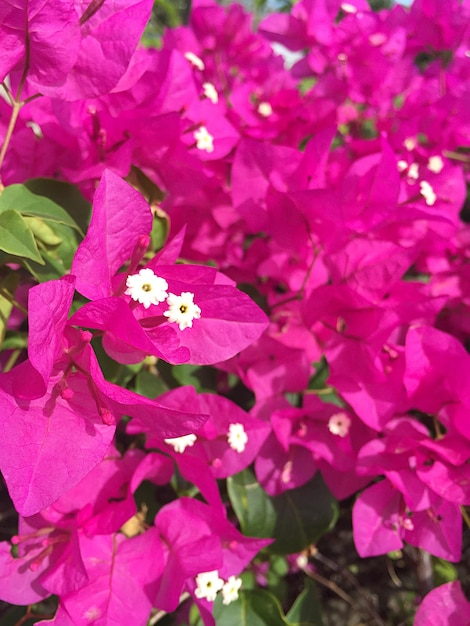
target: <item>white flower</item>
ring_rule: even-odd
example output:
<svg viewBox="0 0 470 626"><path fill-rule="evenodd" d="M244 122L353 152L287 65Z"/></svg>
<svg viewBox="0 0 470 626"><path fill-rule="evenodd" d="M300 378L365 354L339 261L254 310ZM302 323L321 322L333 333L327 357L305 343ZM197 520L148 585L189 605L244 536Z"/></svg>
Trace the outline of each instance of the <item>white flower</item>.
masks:
<svg viewBox="0 0 470 626"><path fill-rule="evenodd" d="M168 322L177 323L181 331L187 328L191 328L193 324L193 319L199 319L201 315L201 308L193 302L194 294L190 292L182 292L180 296L170 293L166 299L169 309L163 313L168 318Z"/></svg>
<svg viewBox="0 0 470 626"><path fill-rule="evenodd" d="M348 433L350 428L351 423L351 419L344 413L337 413L330 417L328 424L328 428L332 434L337 435L341 437L345 437Z"/></svg>
<svg viewBox="0 0 470 626"><path fill-rule="evenodd" d="M231 448L235 450L239 453L241 453L245 450L246 444L248 441L248 437L246 433L242 424L238 423L234 423L229 426L228 442Z"/></svg>
<svg viewBox="0 0 470 626"><path fill-rule="evenodd" d="M403 144L405 148L409 151L411 151L415 149L417 145L417 141L416 137L409 137L404 140Z"/></svg>
<svg viewBox="0 0 470 626"><path fill-rule="evenodd" d="M205 70L205 65L202 59L200 59L197 55L192 52L188 51L184 55L187 60L195 67L201 71Z"/></svg>
<svg viewBox="0 0 470 626"><path fill-rule="evenodd" d="M266 118L271 116L273 112L272 105L268 102L261 102L258 106L257 110L258 112L261 116Z"/></svg>
<svg viewBox="0 0 470 626"><path fill-rule="evenodd" d="M149 268L142 268L138 274L128 275L126 282L127 289L124 294L131 296L133 300L143 304L146 309L152 304L156 305L164 301L168 296L167 290L169 285L166 280L154 274L153 270Z"/></svg>
<svg viewBox="0 0 470 626"><path fill-rule="evenodd" d="M164 439L165 443L173 447L174 451L178 453L183 453L186 447L192 447L197 439L196 434L189 434L182 437Z"/></svg>
<svg viewBox="0 0 470 626"><path fill-rule="evenodd" d="M407 174L409 180L410 179L411 183L419 178L419 167L417 163L413 163L409 166Z"/></svg>
<svg viewBox="0 0 470 626"><path fill-rule="evenodd" d="M425 201L428 206L432 206L435 204L437 197L431 185L426 181L420 181L420 194L424 197Z"/></svg>
<svg viewBox="0 0 470 626"><path fill-rule="evenodd" d="M210 100L215 104L218 102L218 93L214 85L210 82L206 82L202 84L204 96Z"/></svg>
<svg viewBox="0 0 470 626"><path fill-rule="evenodd" d="M208 572L204 572L197 575L195 580L197 585L195 592L195 596L200 599L206 599L211 602L215 600L218 592L224 587L224 581L218 575L218 571L212 571Z"/></svg>
<svg viewBox="0 0 470 626"><path fill-rule="evenodd" d="M444 166L444 162L440 155L435 155L430 157L427 164L427 168L432 172L437 174L441 172Z"/></svg>
<svg viewBox="0 0 470 626"><path fill-rule="evenodd" d="M357 9L354 5L344 2L340 5L340 6L342 10L346 13L354 14L357 13Z"/></svg>
<svg viewBox="0 0 470 626"><path fill-rule="evenodd" d="M238 592L242 584L242 579L231 575L227 581L222 588L223 604L227 605L234 601L238 599Z"/></svg>
<svg viewBox="0 0 470 626"><path fill-rule="evenodd" d="M199 150L204 150L210 153L214 151L214 147L213 142L214 140L212 135L210 134L205 126L201 126L199 129L194 132L194 137L196 141L196 145Z"/></svg>

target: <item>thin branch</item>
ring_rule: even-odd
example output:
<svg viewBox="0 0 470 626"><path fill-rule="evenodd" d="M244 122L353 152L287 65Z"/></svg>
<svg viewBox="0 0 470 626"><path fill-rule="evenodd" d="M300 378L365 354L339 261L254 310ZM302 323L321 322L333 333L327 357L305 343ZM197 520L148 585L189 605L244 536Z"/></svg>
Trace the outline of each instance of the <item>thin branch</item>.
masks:
<svg viewBox="0 0 470 626"><path fill-rule="evenodd" d="M167 614L167 612L163 610L159 610L151 617L148 623L148 626L153 626L164 618ZM190 593L186 592L181 595L181 596L179 600L179 604L181 604L185 601L190 597Z"/></svg>
<svg viewBox="0 0 470 626"><path fill-rule="evenodd" d="M27 315L28 312L26 308L22 305L7 291L1 287L0 288L0 295L2 296L16 308L17 308L25 314Z"/></svg>
<svg viewBox="0 0 470 626"><path fill-rule="evenodd" d="M318 552L312 553L312 557L342 576L351 583L359 595L362 602L362 606L370 615L374 620L378 626L385 626L385 622L380 617L368 596L364 592L356 578L348 569L344 569L340 567L333 561ZM357 607L359 603L356 601L355 606Z"/></svg>

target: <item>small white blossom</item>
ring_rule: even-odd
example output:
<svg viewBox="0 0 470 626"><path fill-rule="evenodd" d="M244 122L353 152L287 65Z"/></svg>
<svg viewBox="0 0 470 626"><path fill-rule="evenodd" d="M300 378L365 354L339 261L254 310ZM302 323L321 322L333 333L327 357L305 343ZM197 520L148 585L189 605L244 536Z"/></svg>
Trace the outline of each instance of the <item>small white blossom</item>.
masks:
<svg viewBox="0 0 470 626"><path fill-rule="evenodd" d="M293 464L291 460L288 460L283 467L281 474L281 481L284 485L285 484L289 483L292 479L292 474Z"/></svg>
<svg viewBox="0 0 470 626"><path fill-rule="evenodd" d="M409 167L407 174L408 178L412 181L416 181L419 177L419 167L417 163L411 163Z"/></svg>
<svg viewBox="0 0 470 626"><path fill-rule="evenodd" d="M169 322L176 323L179 325L180 330L193 327L193 319L199 319L201 315L201 308L193 302L194 294L190 292L182 292L180 296L170 293L168 296L166 301L169 307L169 309L163 313L167 317Z"/></svg>
<svg viewBox="0 0 470 626"><path fill-rule="evenodd" d="M348 58L347 54L345 53L338 53L337 57L339 61L346 61Z"/></svg>
<svg viewBox="0 0 470 626"><path fill-rule="evenodd" d="M401 172L405 171L408 167L408 163L404 160L399 160L397 163L397 167L399 172Z"/></svg>
<svg viewBox="0 0 470 626"><path fill-rule="evenodd" d="M213 146L214 139L212 135L210 134L205 126L201 126L199 129L194 132L194 137L196 141L196 145L199 150L204 150L210 153L214 151L214 144Z"/></svg>
<svg viewBox="0 0 470 626"><path fill-rule="evenodd" d="M217 571L212 571L208 572L204 572L197 575L195 580L197 585L195 592L195 596L200 599L206 599L211 602L215 601L217 594L224 586L224 581L219 576Z"/></svg>
<svg viewBox="0 0 470 626"><path fill-rule="evenodd" d="M235 450L239 453L241 453L245 450L246 444L248 441L248 437L242 424L238 423L234 423L229 426L228 442L231 448Z"/></svg>
<svg viewBox="0 0 470 626"><path fill-rule="evenodd" d="M387 36L383 33L376 32L376 33L371 34L368 39L370 44L375 47L380 46L385 43L386 40L387 42Z"/></svg>
<svg viewBox="0 0 470 626"><path fill-rule="evenodd" d="M195 67L201 71L205 70L205 65L202 59L200 59L197 55L192 52L188 51L184 55L187 60Z"/></svg>
<svg viewBox="0 0 470 626"><path fill-rule="evenodd" d="M126 282L127 289L124 294L131 296L133 300L143 304L146 309L152 304L156 305L164 301L168 296L167 290L169 285L166 280L154 274L153 270L149 268L142 268L138 274L128 275Z"/></svg>
<svg viewBox="0 0 470 626"><path fill-rule="evenodd" d="M230 576L227 582L222 586L223 605L228 605L232 602L237 600L239 596L238 593L239 589L241 588L242 582L241 578Z"/></svg>
<svg viewBox="0 0 470 626"><path fill-rule="evenodd" d="M212 101L214 104L218 103L218 93L215 87L212 83L208 82L204 82L202 86L203 88L203 92L205 97Z"/></svg>
<svg viewBox="0 0 470 626"><path fill-rule="evenodd" d="M405 148L409 151L411 151L415 149L417 145L417 141L416 137L409 137L404 140L403 144Z"/></svg>
<svg viewBox="0 0 470 626"><path fill-rule="evenodd" d="M296 564L299 569L303 569L307 567L308 563L308 558L305 554L301 554L297 556L296 560Z"/></svg>
<svg viewBox="0 0 470 626"><path fill-rule="evenodd" d="M328 424L329 431L333 434L341 437L345 437L348 433L350 428L351 423L351 419L344 413L337 413L330 417Z"/></svg>
<svg viewBox="0 0 470 626"><path fill-rule="evenodd" d="M431 185L426 181L420 181L420 193L424 198L428 206L432 206L435 204L437 197Z"/></svg>
<svg viewBox="0 0 470 626"><path fill-rule="evenodd" d="M28 121L27 123L26 121L26 126L30 128L35 136L39 139L42 139L44 136L41 127L36 122L32 121Z"/></svg>
<svg viewBox="0 0 470 626"><path fill-rule="evenodd" d="M271 116L273 112L272 105L268 102L261 102L258 106L257 110L259 114L263 117L267 118Z"/></svg>
<svg viewBox="0 0 470 626"><path fill-rule="evenodd" d="M442 170L444 166L444 162L440 155L435 155L430 157L427 164L427 168L434 173L439 174Z"/></svg>
<svg viewBox="0 0 470 626"><path fill-rule="evenodd" d="M354 5L344 2L340 5L340 6L342 10L346 13L354 14L357 13L357 9Z"/></svg>
<svg viewBox="0 0 470 626"><path fill-rule="evenodd" d="M183 453L187 447L192 447L197 439L196 434L189 434L184 436L174 438L170 438L164 439L165 443L173 447L174 451L178 453Z"/></svg>

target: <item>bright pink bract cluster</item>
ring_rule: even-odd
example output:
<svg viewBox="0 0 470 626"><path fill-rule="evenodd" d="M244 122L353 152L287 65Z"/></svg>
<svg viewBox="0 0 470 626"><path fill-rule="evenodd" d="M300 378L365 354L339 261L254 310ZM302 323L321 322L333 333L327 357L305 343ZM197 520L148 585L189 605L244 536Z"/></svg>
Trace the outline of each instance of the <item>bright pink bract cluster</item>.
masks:
<svg viewBox="0 0 470 626"><path fill-rule="evenodd" d="M24 1L0 6L1 78L12 102L0 98L0 133L8 137L12 106L22 102L0 174L6 187L39 176L76 183L93 205L90 227L75 253L69 274L28 289L28 357L0 377L0 469L20 518L14 557L9 542L0 543L0 599L15 604L32 604L55 594L60 601L54 625L116 624L146 625L152 607L169 612L177 610L182 592L191 595L206 626L214 624L211 596L197 576L214 571L224 583L240 574L271 540L243 536L227 513L217 480L231 477L253 464L258 482L272 498L306 484L318 471L337 500L356 495L352 516L355 546L361 557L385 554L410 544L453 563L462 555L462 513L470 503L470 217L467 197L470 157L470 2L454 0L441 12L439 0L415 0L413 7L372 12L365 0L299 0L288 14L270 14L254 33L250 18L238 4L223 8L211 0L193 0L189 25L166 31L160 50L136 48L151 11L152 0L77 3L73 0ZM95 352L97 339L108 359L132 366L150 357L172 364L210 365L218 369L217 393L197 393L192 386L177 387L153 399L105 379ZM144 481L168 486L176 469L204 498L177 497L160 508L152 525L143 523L133 497ZM469 605L456 582L433 590L418 609L415 626L441 625L468 613ZM154 217L148 202L126 181L137 170L162 193L157 207L172 222L169 242L155 255L148 254ZM254 396L249 413L224 396L232 376ZM121 451L115 432L143 443ZM124 532L130 519L139 525L137 532Z"/></svg>

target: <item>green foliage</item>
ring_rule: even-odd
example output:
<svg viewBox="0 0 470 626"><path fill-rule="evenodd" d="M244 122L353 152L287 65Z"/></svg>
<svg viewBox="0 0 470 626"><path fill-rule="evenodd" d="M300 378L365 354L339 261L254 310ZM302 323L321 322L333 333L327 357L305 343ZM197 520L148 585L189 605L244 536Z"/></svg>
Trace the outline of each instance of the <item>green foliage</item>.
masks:
<svg viewBox="0 0 470 626"><path fill-rule="evenodd" d="M217 626L292 626L285 616L282 608L279 602L275 596L267 591L262 589L256 589L252 590L241 590L238 600L223 606L222 599L219 595L214 604L214 616Z"/></svg>
<svg viewBox="0 0 470 626"><path fill-rule="evenodd" d="M297 597L291 608L287 614L287 617L292 626L323 626L320 599L316 585L313 581L306 579L304 589L301 594Z"/></svg>
<svg viewBox="0 0 470 626"><path fill-rule="evenodd" d="M319 474L303 486L285 492L277 496L270 497L257 482L251 470L247 470L227 479L227 485L229 497L244 534L256 537L273 537L276 541L269 547L269 551L275 554L288 554L300 552L315 542L336 524L338 513L337 504Z"/></svg>
<svg viewBox="0 0 470 626"><path fill-rule="evenodd" d="M30 259L39 263L43 263L34 236L27 223L18 211L14 210L5 210L4 208L0 214L0 249L10 255Z"/></svg>
<svg viewBox="0 0 470 626"><path fill-rule="evenodd" d="M69 271L79 240L86 226L87 212L88 205L77 190L69 184L47 179L36 179L24 185L16 184L4 188L0 195L0 264L19 263L40 282L61 277ZM81 214L81 226L74 218L74 213Z"/></svg>

